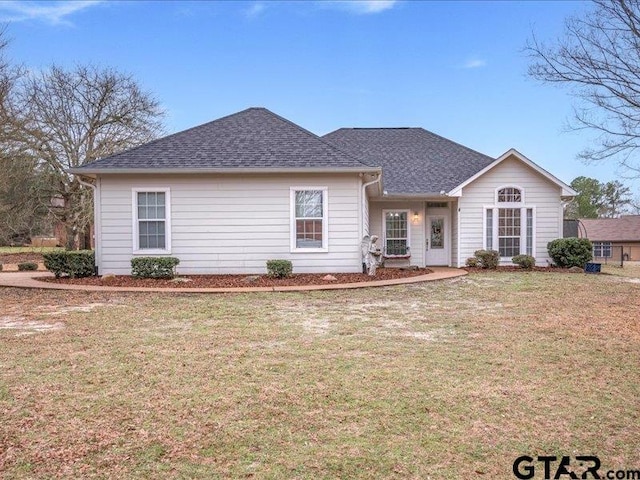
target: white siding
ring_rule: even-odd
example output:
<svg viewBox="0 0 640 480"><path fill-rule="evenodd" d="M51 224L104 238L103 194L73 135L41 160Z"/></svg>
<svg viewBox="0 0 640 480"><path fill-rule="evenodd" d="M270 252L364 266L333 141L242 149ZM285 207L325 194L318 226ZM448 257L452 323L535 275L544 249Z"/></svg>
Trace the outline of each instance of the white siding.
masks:
<svg viewBox="0 0 640 480"><path fill-rule="evenodd" d="M132 188L171 188L171 255L181 259L177 271L182 274L251 273L265 273L267 259L287 259L293 262L294 272L361 272L360 233L361 205L359 201L361 182L357 174L315 175L204 175L104 175L100 182L100 230L101 244L100 273L130 274L130 261L132 257ZM328 186L328 253L290 253L290 186Z"/></svg>
<svg viewBox="0 0 640 480"><path fill-rule="evenodd" d="M496 188L509 185L517 185L524 190L525 206L535 208L535 234L536 240L533 255L539 265L546 265L549 259L547 251L547 242L562 236L560 229L561 223L561 188L533 170L517 159L512 157L507 159L467 186L463 188L462 195L459 199L460 233L460 258L462 266L467 258L473 255L475 251L483 247L483 210L485 206L494 205Z"/></svg>
<svg viewBox="0 0 640 480"><path fill-rule="evenodd" d="M459 267L465 265L463 260L462 265L458 265L458 203L454 201L450 203L451 215L451 265L455 267Z"/></svg>
<svg viewBox="0 0 640 480"><path fill-rule="evenodd" d="M424 216L424 202L420 201L408 202L410 201L399 201L395 202L391 201L374 201L370 203L370 231L371 235L377 235L380 239L378 243L381 249L384 247L383 241L384 237L383 210L409 210L409 222L410 236L409 243L411 251L411 256L409 260L411 265L424 266L425 237ZM414 221L414 212L418 212L419 216L417 223ZM389 261L390 265L394 262Z"/></svg>

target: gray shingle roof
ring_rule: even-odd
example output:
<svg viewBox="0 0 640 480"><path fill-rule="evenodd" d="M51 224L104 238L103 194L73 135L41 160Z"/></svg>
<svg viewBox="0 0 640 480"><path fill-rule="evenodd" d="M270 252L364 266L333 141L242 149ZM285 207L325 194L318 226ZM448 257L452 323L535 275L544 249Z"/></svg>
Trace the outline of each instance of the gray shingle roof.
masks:
<svg viewBox="0 0 640 480"><path fill-rule="evenodd" d="M292 169L353 169L372 170L354 155L346 152L310 132L264 108L251 108L193 128L164 137L130 150L97 160L72 172L85 173L134 169L160 170L185 169L233 169L237 168Z"/></svg>
<svg viewBox="0 0 640 480"><path fill-rule="evenodd" d="M492 163L495 159L420 128L343 128L327 134L323 138L343 149L361 157L368 164L382 167L384 188L390 194L406 194L437 193L443 190L449 191Z"/></svg>

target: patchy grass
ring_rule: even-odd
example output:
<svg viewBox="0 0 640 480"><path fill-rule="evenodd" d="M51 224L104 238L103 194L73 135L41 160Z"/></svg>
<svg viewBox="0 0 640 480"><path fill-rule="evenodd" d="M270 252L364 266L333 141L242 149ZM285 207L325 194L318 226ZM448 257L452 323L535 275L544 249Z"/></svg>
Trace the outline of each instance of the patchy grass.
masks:
<svg viewBox="0 0 640 480"><path fill-rule="evenodd" d="M43 262L42 254L59 250L63 250L62 248L54 247L0 247L0 263L7 264L18 264L22 262Z"/></svg>
<svg viewBox="0 0 640 480"><path fill-rule="evenodd" d="M517 455L599 455L606 469L640 467L637 432L640 421L640 325L640 285L620 276L513 272L485 272L449 281L369 290L270 294L186 295L0 290L1 315L12 328L0 328L0 470L2 478L472 478L512 478L511 466Z"/></svg>
<svg viewBox="0 0 640 480"><path fill-rule="evenodd" d="M0 246L0 254L8 254L31 253L45 253L63 250L65 249L61 247L34 247L28 246L20 247Z"/></svg>
<svg viewBox="0 0 640 480"><path fill-rule="evenodd" d="M624 262L622 269L618 264L602 264L602 272L605 273L618 276L640 279L640 262Z"/></svg>

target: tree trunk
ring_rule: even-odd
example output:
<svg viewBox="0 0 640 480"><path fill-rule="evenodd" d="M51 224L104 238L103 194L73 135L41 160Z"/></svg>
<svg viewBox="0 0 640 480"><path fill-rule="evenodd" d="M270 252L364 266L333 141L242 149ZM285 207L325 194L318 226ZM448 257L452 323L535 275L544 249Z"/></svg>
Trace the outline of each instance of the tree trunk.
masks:
<svg viewBox="0 0 640 480"><path fill-rule="evenodd" d="M66 238L65 249L68 250L75 250L76 244L75 238L76 234L74 226L70 225L67 224L65 229L66 231Z"/></svg>

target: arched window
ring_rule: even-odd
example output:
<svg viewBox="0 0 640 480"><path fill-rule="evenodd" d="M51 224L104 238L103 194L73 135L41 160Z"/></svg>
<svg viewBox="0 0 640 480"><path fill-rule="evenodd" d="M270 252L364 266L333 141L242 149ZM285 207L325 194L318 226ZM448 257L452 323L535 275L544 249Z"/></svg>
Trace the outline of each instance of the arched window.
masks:
<svg viewBox="0 0 640 480"><path fill-rule="evenodd" d="M514 187L505 187L498 190L497 197L497 203L518 203L522 202L522 192L520 188Z"/></svg>

